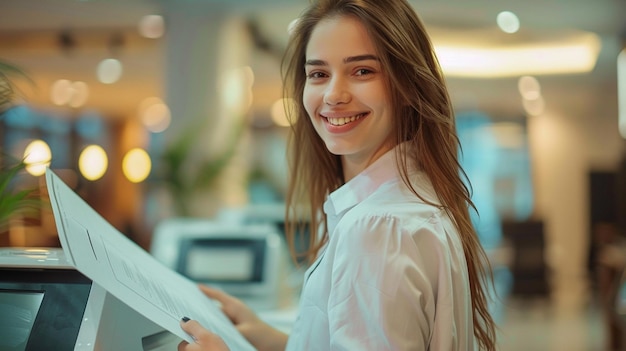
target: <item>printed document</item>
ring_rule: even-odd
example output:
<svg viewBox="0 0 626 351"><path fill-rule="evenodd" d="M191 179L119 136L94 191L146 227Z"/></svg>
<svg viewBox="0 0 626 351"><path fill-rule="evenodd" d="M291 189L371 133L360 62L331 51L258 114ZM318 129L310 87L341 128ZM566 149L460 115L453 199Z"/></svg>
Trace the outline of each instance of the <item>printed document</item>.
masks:
<svg viewBox="0 0 626 351"><path fill-rule="evenodd" d="M192 338L180 328L179 322L183 316L196 320L206 328L222 337L231 350L255 350L235 328L231 321L224 315L217 303L206 297L198 288L196 283L165 266L121 233L103 218L73 191L49 168L46 172L47 189L49 193L60 241L68 261L79 271L137 312L170 332L191 343Z"/></svg>

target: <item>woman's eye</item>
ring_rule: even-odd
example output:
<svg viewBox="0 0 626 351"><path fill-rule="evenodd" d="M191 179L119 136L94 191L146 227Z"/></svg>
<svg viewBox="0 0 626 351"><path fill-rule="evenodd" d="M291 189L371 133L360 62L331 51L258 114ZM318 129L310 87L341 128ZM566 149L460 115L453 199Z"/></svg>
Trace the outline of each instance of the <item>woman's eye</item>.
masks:
<svg viewBox="0 0 626 351"><path fill-rule="evenodd" d="M373 71L369 69L362 68L357 70L356 73L357 76L364 76L373 73Z"/></svg>
<svg viewBox="0 0 626 351"><path fill-rule="evenodd" d="M307 78L314 79L324 78L325 76L325 74L321 72L312 72L308 74L307 73Z"/></svg>

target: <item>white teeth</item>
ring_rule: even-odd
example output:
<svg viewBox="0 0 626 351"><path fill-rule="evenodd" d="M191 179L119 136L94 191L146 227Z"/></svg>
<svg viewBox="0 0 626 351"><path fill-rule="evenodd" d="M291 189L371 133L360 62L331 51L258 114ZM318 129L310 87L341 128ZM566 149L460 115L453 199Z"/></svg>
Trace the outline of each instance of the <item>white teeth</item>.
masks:
<svg viewBox="0 0 626 351"><path fill-rule="evenodd" d="M363 116L363 114L359 114L357 115L348 117L332 118L327 118L328 122L332 125L337 126L341 126L355 121L359 119Z"/></svg>

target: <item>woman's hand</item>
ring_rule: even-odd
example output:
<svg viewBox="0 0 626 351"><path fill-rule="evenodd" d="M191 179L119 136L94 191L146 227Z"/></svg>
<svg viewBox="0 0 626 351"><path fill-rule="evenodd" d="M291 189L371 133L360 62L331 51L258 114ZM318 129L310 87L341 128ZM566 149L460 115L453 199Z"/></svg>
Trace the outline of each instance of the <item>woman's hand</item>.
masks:
<svg viewBox="0 0 626 351"><path fill-rule="evenodd" d="M275 329L261 320L253 311L240 300L220 290L214 289L200 284L200 289L206 296L219 302L224 313L233 323L238 331L259 351L263 351L284 350L287 342L287 335ZM213 338L218 336L207 331L205 332L200 331L199 337L207 338L207 343L214 342ZM183 349L187 351L201 349ZM219 351L228 349L215 348ZM212 334L207 336L207 333Z"/></svg>
<svg viewBox="0 0 626 351"><path fill-rule="evenodd" d="M196 341L190 344L186 341L182 341L178 346L178 351L229 351L229 349L222 339L217 335L210 332L204 328L196 320L190 320L185 317L181 322L181 328L191 336Z"/></svg>

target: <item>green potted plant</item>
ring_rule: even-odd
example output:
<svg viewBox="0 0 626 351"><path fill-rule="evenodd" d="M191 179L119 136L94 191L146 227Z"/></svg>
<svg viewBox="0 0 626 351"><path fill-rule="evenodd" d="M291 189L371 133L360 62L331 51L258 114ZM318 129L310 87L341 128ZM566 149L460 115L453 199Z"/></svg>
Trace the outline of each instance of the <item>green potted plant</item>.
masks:
<svg viewBox="0 0 626 351"><path fill-rule="evenodd" d="M0 233L4 232L8 229L9 223L12 217L19 214L23 217L28 217L33 215L40 208L41 204L37 189L33 189L29 188L25 189L17 190L12 187L12 183L20 173L22 173L26 166L23 161L19 160L8 163L10 164L0 166ZM6 157L10 159L10 156L4 156Z"/></svg>
<svg viewBox="0 0 626 351"><path fill-rule="evenodd" d="M33 214L40 208L42 203L37 193L39 189L17 189L14 185L20 175L23 174L26 167L24 160L17 159L0 149L0 233L6 232L8 228L10 220L16 215L27 217ZM16 89L12 78L16 76L28 80L28 78L24 72L15 66L6 62L0 61L0 118L13 102L16 94Z"/></svg>
<svg viewBox="0 0 626 351"><path fill-rule="evenodd" d="M14 65L0 60L0 113L4 112L5 110L9 108L11 104L14 100L16 93L16 89L12 77L16 76L24 79L28 79L27 75L20 69Z"/></svg>
<svg viewBox="0 0 626 351"><path fill-rule="evenodd" d="M202 137L201 132L203 128L203 124L194 124L185 129L181 134L163 153L161 157L162 166L158 172L158 179L165 184L171 194L176 216L187 217L191 215L189 204L191 197L198 192L210 188L230 161L236 152L237 145L246 129L247 125L244 119L233 128L232 135L228 138L225 150L213 158L197 160L197 167L193 172L189 172L185 166L189 163L195 143Z"/></svg>

